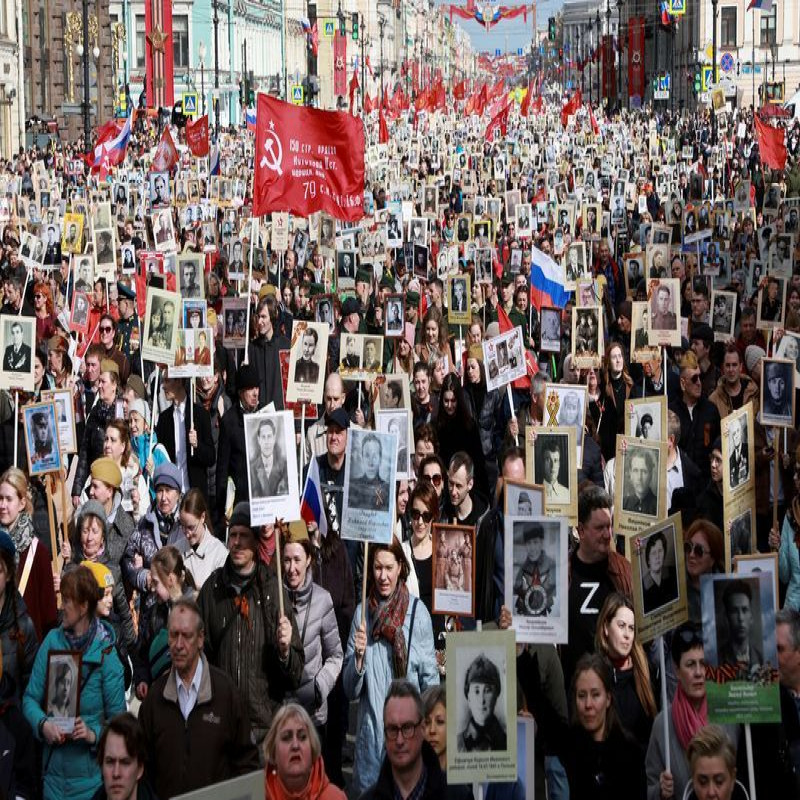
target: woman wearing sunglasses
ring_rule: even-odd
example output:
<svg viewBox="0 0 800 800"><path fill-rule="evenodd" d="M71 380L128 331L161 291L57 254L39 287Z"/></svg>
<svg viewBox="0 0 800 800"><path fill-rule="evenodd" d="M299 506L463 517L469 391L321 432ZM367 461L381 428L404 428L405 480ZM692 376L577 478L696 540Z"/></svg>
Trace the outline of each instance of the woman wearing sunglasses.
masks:
<svg viewBox="0 0 800 800"><path fill-rule="evenodd" d="M724 555L724 539L721 529L706 519L696 519L684 532L684 551L687 576L687 591L690 622L701 624L700 582L702 575L725 572Z"/></svg>
<svg viewBox="0 0 800 800"><path fill-rule="evenodd" d="M369 546L367 571L368 579L366 621L362 623L362 605L357 606L349 635L343 669L343 685L347 698L358 701L357 735L351 789L356 797L377 781L381 765L384 744L383 711L385 699L392 679L406 677L421 691L439 683L439 676L435 661L430 656L434 649L431 617L425 605L410 593L407 584L409 569L401 544L395 538L390 545Z"/></svg>
<svg viewBox="0 0 800 800"><path fill-rule="evenodd" d="M701 626L689 622L679 627L672 637L671 654L678 681L676 693L668 708L660 711L654 721L646 756L645 765L647 780L647 800L681 800L692 777L688 753L690 744L694 736L709 723L706 694L706 667ZM666 770L664 723L665 713L667 717L670 751L670 771ZM734 746L738 739L738 726L725 726L725 732Z"/></svg>
<svg viewBox="0 0 800 800"><path fill-rule="evenodd" d="M800 463L800 447L795 457L796 465L793 475L795 494L785 514L780 534L776 528L772 528L769 535L769 544L772 550L777 550L779 554L779 575L781 583L787 584L784 607L800 610Z"/></svg>

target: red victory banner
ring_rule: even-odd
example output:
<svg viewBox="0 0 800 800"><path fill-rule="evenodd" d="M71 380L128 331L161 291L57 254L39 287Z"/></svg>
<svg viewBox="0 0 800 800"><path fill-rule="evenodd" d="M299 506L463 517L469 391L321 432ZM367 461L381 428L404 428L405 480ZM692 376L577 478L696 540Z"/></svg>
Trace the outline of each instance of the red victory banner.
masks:
<svg viewBox="0 0 800 800"><path fill-rule="evenodd" d="M645 91L645 71L644 67L645 47L645 19L641 17L636 17L629 20L628 43L629 58L628 63L628 87L629 97L636 97L643 98Z"/></svg>
<svg viewBox="0 0 800 800"><path fill-rule="evenodd" d="M209 151L209 142L208 115L200 117L195 123L188 119L185 128L186 143L191 153L197 157L202 157L208 155Z"/></svg>
<svg viewBox="0 0 800 800"><path fill-rule="evenodd" d="M274 211L287 211L306 218L320 209L343 221L356 221L364 217L363 200L365 176L365 138L361 121L344 112L334 112L294 106L264 94L259 94L257 104L253 216L261 216Z"/></svg>
<svg viewBox="0 0 800 800"><path fill-rule="evenodd" d="M343 96L347 94L347 56L346 52L347 48L347 36L342 36L338 30L334 38L334 95Z"/></svg>
<svg viewBox="0 0 800 800"><path fill-rule="evenodd" d="M172 0L145 0L145 68L146 100L148 108L159 107L172 107L174 103L174 74L173 70L174 58L172 35Z"/></svg>

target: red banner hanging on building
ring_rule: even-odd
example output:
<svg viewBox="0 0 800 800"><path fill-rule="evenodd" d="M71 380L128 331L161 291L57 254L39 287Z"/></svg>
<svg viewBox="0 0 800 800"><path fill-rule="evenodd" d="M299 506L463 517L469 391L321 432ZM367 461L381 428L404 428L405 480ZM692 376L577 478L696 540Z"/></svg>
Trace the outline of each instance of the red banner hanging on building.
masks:
<svg viewBox="0 0 800 800"><path fill-rule="evenodd" d="M306 218L316 211L325 211L340 220L357 221L364 216L363 202L365 175L365 139L362 121L347 113L325 111L291 105L264 94L258 94L257 106L253 215L260 216L273 211L287 211Z"/></svg>
<svg viewBox="0 0 800 800"><path fill-rule="evenodd" d="M347 93L347 76L346 72L347 68L347 37L342 36L338 30L334 37L333 45L334 55L334 95L344 97Z"/></svg>
<svg viewBox="0 0 800 800"><path fill-rule="evenodd" d="M609 35L603 36L602 49L602 80L603 84L602 93L603 97L612 102L616 95L616 75L614 45L614 37Z"/></svg>
<svg viewBox="0 0 800 800"><path fill-rule="evenodd" d="M149 108L172 107L174 103L172 4L171 0L145 0L145 47L146 99Z"/></svg>
<svg viewBox="0 0 800 800"><path fill-rule="evenodd" d="M628 93L630 98L636 97L643 98L645 91L645 69L644 65L645 51L645 20L642 16L629 19L628 42Z"/></svg>

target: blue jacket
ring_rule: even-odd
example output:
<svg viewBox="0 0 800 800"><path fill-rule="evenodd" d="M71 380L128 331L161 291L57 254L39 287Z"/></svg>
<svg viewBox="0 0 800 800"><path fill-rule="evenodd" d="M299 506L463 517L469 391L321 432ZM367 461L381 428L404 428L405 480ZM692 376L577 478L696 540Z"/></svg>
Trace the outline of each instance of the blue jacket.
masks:
<svg viewBox="0 0 800 800"><path fill-rule="evenodd" d="M787 512L783 522L779 552L779 577L781 582L787 585L784 607L800 610L800 554L794 540L795 534L788 517L791 512Z"/></svg>
<svg viewBox="0 0 800 800"><path fill-rule="evenodd" d="M361 604L356 609L348 640L343 672L343 687L349 699L359 701L352 789L353 796L358 796L377 781L384 754L383 710L385 698L393 678L391 646L384 638L375 640L369 635L362 673L357 672L355 663L354 636L361 622ZM419 599L411 596L403 625L406 644L410 644L406 677L422 692L431 686L439 684L439 674L436 660L433 656L434 644L431 618L426 607ZM374 621L372 615L367 613L367 632L371 630ZM410 633L412 615L414 628Z"/></svg>
<svg viewBox="0 0 800 800"><path fill-rule="evenodd" d="M114 631L108 623L100 621L104 634L102 638L96 636L83 654L81 665L81 689L79 701L79 715L99 740L104 724L114 716L126 709L123 668L116 653ZM43 756L44 800L90 800L103 782L93 747L84 742L69 742L55 748L43 743ZM44 706L47 682L48 652L71 649L61 626L47 635L36 657L31 676L23 700L23 712L38 739L42 739L39 725L45 717Z"/></svg>

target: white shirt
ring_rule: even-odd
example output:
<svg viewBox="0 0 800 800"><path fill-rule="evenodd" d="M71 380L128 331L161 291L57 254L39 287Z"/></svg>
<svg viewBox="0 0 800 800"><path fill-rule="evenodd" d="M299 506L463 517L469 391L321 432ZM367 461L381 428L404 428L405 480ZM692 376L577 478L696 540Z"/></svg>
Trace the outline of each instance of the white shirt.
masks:
<svg viewBox="0 0 800 800"><path fill-rule="evenodd" d="M676 449L676 459L673 465L667 469L667 487L668 497L667 508L671 508L673 492L677 489L683 488L683 478L680 452Z"/></svg>
<svg viewBox="0 0 800 800"><path fill-rule="evenodd" d="M190 487L188 471L187 442L185 425L186 399L179 404L174 405L175 452L176 456L176 465L180 468L182 476L182 489L185 493Z"/></svg>
<svg viewBox="0 0 800 800"><path fill-rule="evenodd" d="M188 688L186 687L176 671L174 671L177 688L177 692L179 705L183 718L187 720L197 701L199 690L203 672L203 661L201 656L198 662L193 678Z"/></svg>

